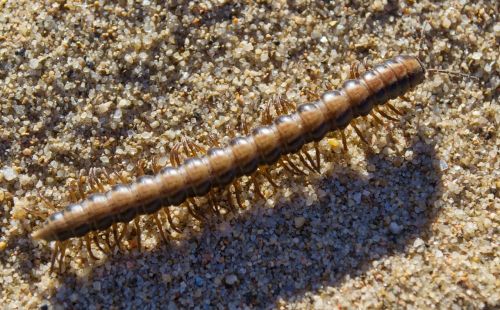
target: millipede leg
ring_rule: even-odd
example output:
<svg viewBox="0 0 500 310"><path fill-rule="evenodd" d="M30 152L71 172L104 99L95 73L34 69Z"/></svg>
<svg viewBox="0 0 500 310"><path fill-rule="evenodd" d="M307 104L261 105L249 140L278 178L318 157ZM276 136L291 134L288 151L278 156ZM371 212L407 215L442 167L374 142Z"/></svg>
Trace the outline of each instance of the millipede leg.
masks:
<svg viewBox="0 0 500 310"><path fill-rule="evenodd" d="M77 186L75 183L77 183L76 180L71 182L70 181L69 188L70 201L75 202L79 201L81 199L78 194L80 194L76 191L78 191ZM39 193L38 195L40 195Z"/></svg>
<svg viewBox="0 0 500 310"><path fill-rule="evenodd" d="M405 114L396 108L389 102L388 101L385 105L395 113L401 116L405 116L403 115Z"/></svg>
<svg viewBox="0 0 500 310"><path fill-rule="evenodd" d="M280 165L286 170L290 173L294 175L296 175L300 174L300 173L294 170L289 166L288 166L287 162L285 162L284 158L280 158L278 161L279 165Z"/></svg>
<svg viewBox="0 0 500 310"><path fill-rule="evenodd" d="M107 254L105 250L100 244L100 242L99 242L97 233L94 233L92 239L94 242L94 243L102 253Z"/></svg>
<svg viewBox="0 0 500 310"><path fill-rule="evenodd" d="M219 211L212 196L211 192L210 192L208 193L207 194L207 201L211 211L215 214L220 215Z"/></svg>
<svg viewBox="0 0 500 310"><path fill-rule="evenodd" d="M182 144L181 142L177 142L171 151L170 156L171 157L170 160L172 164L172 166L176 167L181 165L181 150Z"/></svg>
<svg viewBox="0 0 500 310"><path fill-rule="evenodd" d="M298 167L293 161L290 157L289 155L286 155L282 157L286 160L286 164L287 162L293 170L297 172L294 174L302 175L306 175L306 172Z"/></svg>
<svg viewBox="0 0 500 310"><path fill-rule="evenodd" d="M317 167L315 163L315 162L310 155L306 150L302 149L301 151L306 157L306 158L310 164L314 171L320 173L319 166Z"/></svg>
<svg viewBox="0 0 500 310"><path fill-rule="evenodd" d="M153 218L157 227L159 231L160 235L165 243L166 244L168 244L168 240L166 236L164 231L163 226L158 216L158 213L155 213L153 216Z"/></svg>
<svg viewBox="0 0 500 310"><path fill-rule="evenodd" d="M232 195L230 185L227 189L226 194L227 192L227 198L226 198L228 202L229 208L231 212L236 213L236 209L233 203Z"/></svg>
<svg viewBox="0 0 500 310"><path fill-rule="evenodd" d="M96 179L96 183L98 188L100 192L105 192L105 188L102 181L98 176Z"/></svg>
<svg viewBox="0 0 500 310"><path fill-rule="evenodd" d="M62 271L63 267L64 258L68 243L68 240L67 240L60 243L60 255L58 263L59 265L59 273L63 272Z"/></svg>
<svg viewBox="0 0 500 310"><path fill-rule="evenodd" d="M302 154L302 151L300 151L296 154L298 155L300 160L306 168L310 170L311 172L315 172L315 169L309 165L309 163L307 162Z"/></svg>
<svg viewBox="0 0 500 310"><path fill-rule="evenodd" d="M91 247L91 240L89 234L88 234L86 235L85 236L85 241L87 252L88 252L90 257L94 260L98 260L98 259L93 253Z"/></svg>
<svg viewBox="0 0 500 310"><path fill-rule="evenodd" d="M166 208L163 208L163 212L164 212L166 216L168 221L171 228L178 233L182 233L183 232L179 229L177 227L174 223L169 210L168 207L164 207Z"/></svg>
<svg viewBox="0 0 500 310"><path fill-rule="evenodd" d="M240 193L241 193L241 187L239 183L239 181L235 180L232 184L235 189L235 195L237 202L237 203L240 208L241 209L245 209L245 207L243 205Z"/></svg>
<svg viewBox="0 0 500 310"><path fill-rule="evenodd" d="M383 126L384 124L384 123L375 113L371 113L370 115L378 124Z"/></svg>
<svg viewBox="0 0 500 310"><path fill-rule="evenodd" d="M346 137L344 130L341 130L341 135L343 146L343 150L346 154L348 152L348 148L347 144Z"/></svg>
<svg viewBox="0 0 500 310"><path fill-rule="evenodd" d="M326 89L334 89L336 88L335 85L334 85L329 81L325 81L324 85L326 86Z"/></svg>
<svg viewBox="0 0 500 310"><path fill-rule="evenodd" d="M399 120L395 118L391 116L390 116L380 109L376 108L375 107L375 111L379 113L382 116L390 120L394 121L398 121Z"/></svg>
<svg viewBox="0 0 500 310"><path fill-rule="evenodd" d="M213 201L215 207L216 207L218 214L219 216L220 214L220 210L225 209L225 208L222 203L222 201L218 198L223 196L223 189L219 188L214 188L213 190L209 192L209 199Z"/></svg>
<svg viewBox="0 0 500 310"><path fill-rule="evenodd" d="M78 251L82 251L81 250L83 246L83 241L80 237L78 240L78 243L76 247L74 248Z"/></svg>
<svg viewBox="0 0 500 310"><path fill-rule="evenodd" d="M220 212L218 204L215 198L214 197L212 192L209 192L208 195L208 200L209 204L214 212L215 214L220 215Z"/></svg>
<svg viewBox="0 0 500 310"><path fill-rule="evenodd" d="M154 174L158 174L163 167L159 164L159 160L160 156L159 155L155 155L153 158L152 163L152 169Z"/></svg>
<svg viewBox="0 0 500 310"><path fill-rule="evenodd" d="M121 182L121 183L125 184L129 182L128 181L126 177L124 177L120 172L120 174L115 171L114 170L114 174L118 177Z"/></svg>
<svg viewBox="0 0 500 310"><path fill-rule="evenodd" d="M127 235L128 231L128 224L130 223L124 223L123 226L122 232L120 234L118 238L117 244L118 243L120 244L122 239Z"/></svg>
<svg viewBox="0 0 500 310"><path fill-rule="evenodd" d="M112 229L113 237L115 241L115 246L117 246L120 251L122 251L122 247L121 245L119 236L118 231L118 227L117 223L113 223L112 225Z"/></svg>
<svg viewBox="0 0 500 310"><path fill-rule="evenodd" d="M201 146L195 143L193 143L194 146L198 152L199 153L203 154L206 153L207 150Z"/></svg>
<svg viewBox="0 0 500 310"><path fill-rule="evenodd" d="M116 185L116 181L114 177L113 178L113 174L109 174L107 170L105 169L104 168L102 173L103 177L108 184L112 186L115 185Z"/></svg>
<svg viewBox="0 0 500 310"><path fill-rule="evenodd" d="M369 143L368 142L364 137L361 132L354 123L353 121L350 125L352 126L356 133L365 144L369 146Z"/></svg>
<svg viewBox="0 0 500 310"><path fill-rule="evenodd" d="M263 200L267 200L261 191L260 184L255 174L252 174L251 177L252 182L254 185L254 189L257 195L263 199Z"/></svg>
<svg viewBox="0 0 500 310"><path fill-rule="evenodd" d="M110 236L110 230L109 228L104 231L104 237L105 243L104 243L110 255L113 251L114 247L111 243Z"/></svg>
<svg viewBox="0 0 500 310"><path fill-rule="evenodd" d="M94 173L95 168L93 167L91 167L89 171L88 178L88 184L90 188L90 192L97 192L98 190L97 185L96 187L96 182L95 171Z"/></svg>
<svg viewBox="0 0 500 310"><path fill-rule="evenodd" d="M104 187L99 179L99 178L96 173L97 173L97 168L94 167L90 169L89 176L89 183L91 188L91 192L97 192L101 191L102 192L104 191Z"/></svg>
<svg viewBox="0 0 500 310"><path fill-rule="evenodd" d="M319 149L319 144L316 140L314 143L315 154L316 158L316 166L319 173L321 173L321 155Z"/></svg>
<svg viewBox="0 0 500 310"><path fill-rule="evenodd" d="M293 105L290 102L285 99L283 99L280 95L279 97L279 103L281 107L285 114L289 114L290 111L295 109L294 107L290 107Z"/></svg>
<svg viewBox="0 0 500 310"><path fill-rule="evenodd" d="M76 177L78 178L78 180L77 182L79 194L81 199L84 197L85 197L84 186L84 177L80 175Z"/></svg>
<svg viewBox="0 0 500 310"><path fill-rule="evenodd" d="M350 74L349 74L351 79L358 79L360 75L359 70L359 61L354 61L356 62L351 63L350 70Z"/></svg>
<svg viewBox="0 0 500 310"><path fill-rule="evenodd" d="M50 268L50 273L52 273L54 268L55 261L58 255L59 245L60 247L60 241L56 241L55 244L54 248L54 252L52 254Z"/></svg>
<svg viewBox="0 0 500 310"><path fill-rule="evenodd" d="M190 198L187 199L187 204L188 212L194 217L201 222L202 222L205 220L206 220L204 216L198 213L198 211L197 211L199 208L194 199Z"/></svg>
<svg viewBox="0 0 500 310"><path fill-rule="evenodd" d="M307 89L303 92L306 94L314 101L318 100L321 98L317 94Z"/></svg>
<svg viewBox="0 0 500 310"><path fill-rule="evenodd" d="M140 222L139 217L135 217L137 218L134 218L134 223L137 233L137 244L139 252L141 251L141 233Z"/></svg>
<svg viewBox="0 0 500 310"><path fill-rule="evenodd" d="M272 177L269 172L267 168L265 167L261 167L263 168L259 169L262 174L274 188L278 189L279 187L280 186L276 184L272 178Z"/></svg>
<svg viewBox="0 0 500 310"><path fill-rule="evenodd" d="M144 160L142 159L140 159L137 164L136 169L136 173L138 176L142 176L146 174L145 170L146 166L146 164Z"/></svg>
<svg viewBox="0 0 500 310"><path fill-rule="evenodd" d="M271 101L273 106L276 113L276 115L281 115L285 114L284 110L283 112L279 103L279 96L274 96L272 100ZM272 119L271 118L270 123L272 123Z"/></svg>
<svg viewBox="0 0 500 310"><path fill-rule="evenodd" d="M262 121L263 125L267 125L271 124L272 120L270 109L272 100L269 100L266 104L264 111L262 115Z"/></svg>
<svg viewBox="0 0 500 310"><path fill-rule="evenodd" d="M183 145L184 152L186 157L193 157L197 155L195 151L191 148L191 144L188 142L186 137L183 137L182 141Z"/></svg>
<svg viewBox="0 0 500 310"><path fill-rule="evenodd" d="M212 134L208 133L208 139L210 143L216 147L220 147L220 144L218 140L214 138L214 136Z"/></svg>

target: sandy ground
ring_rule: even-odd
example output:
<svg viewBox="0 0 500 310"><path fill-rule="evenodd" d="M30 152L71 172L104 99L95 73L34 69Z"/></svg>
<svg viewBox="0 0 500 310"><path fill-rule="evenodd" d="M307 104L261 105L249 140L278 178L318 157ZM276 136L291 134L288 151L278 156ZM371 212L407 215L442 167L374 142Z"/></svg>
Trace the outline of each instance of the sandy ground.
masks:
<svg viewBox="0 0 500 310"><path fill-rule="evenodd" d="M201 3L138 1L96 1L92 3L65 1L4 1L0 1L0 304L7 309L47 308L153 308L237 309L254 308L325 309L342 308L493 308L500 305L498 239L500 176L498 155L500 114L498 102L500 26L496 1L373 1L249 1L238 4L228 1ZM186 135L207 146L208 134L225 143L233 132L239 131L241 116L256 127L265 102L278 95L300 104L349 78L349 66L359 60L369 67L397 54L417 55L428 68L440 68L470 74L480 80L435 73L394 105L406 113L399 121L375 125L366 118L358 122L373 153L348 129L349 154L341 154L340 136L334 134L319 145L325 158L321 174L278 178L280 190L263 183L266 200L258 198L248 185L243 188L246 210L213 220L201 227L194 225L167 246L159 242L150 218L142 220L144 250L113 254L93 263L85 250L69 249L64 273L49 274L51 247L28 236L52 210L38 195L61 209L70 201L71 184L79 174L88 175L92 167L134 175L139 159L149 164L156 155L162 164L173 145Z"/></svg>

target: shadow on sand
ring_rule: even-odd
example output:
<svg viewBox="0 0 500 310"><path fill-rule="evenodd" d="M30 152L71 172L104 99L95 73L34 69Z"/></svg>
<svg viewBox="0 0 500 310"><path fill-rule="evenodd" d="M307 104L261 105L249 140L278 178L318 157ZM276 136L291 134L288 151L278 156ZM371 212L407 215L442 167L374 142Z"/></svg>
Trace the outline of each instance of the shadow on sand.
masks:
<svg viewBox="0 0 500 310"><path fill-rule="evenodd" d="M93 268L88 277L80 278L72 274L60 275L61 284L54 295L49 298L51 303L61 304L66 308L78 308L87 305L108 308L114 305L120 308L192 308L209 309L221 304L226 308L272 308L280 298L286 301L299 299L307 292L313 293L326 286L339 286L346 277L359 277L372 267L372 262L383 257L407 251L417 236L426 240L426 232L437 212L433 208L433 202L439 198L441 177L432 164L435 157L433 146L417 141L407 149L414 152L412 159L401 159L398 168L392 163L396 157L373 155L368 159L375 168L373 172L361 175L345 165L335 168L331 177L323 177L311 183L321 198L319 202L305 207L304 194L296 193L276 204L273 209L256 207L225 224L226 230L204 229L202 233L176 246L160 246L143 253L130 253L109 258L103 265ZM305 225L299 229L295 228L294 218L305 217ZM229 275L235 281L231 286L225 283Z"/></svg>

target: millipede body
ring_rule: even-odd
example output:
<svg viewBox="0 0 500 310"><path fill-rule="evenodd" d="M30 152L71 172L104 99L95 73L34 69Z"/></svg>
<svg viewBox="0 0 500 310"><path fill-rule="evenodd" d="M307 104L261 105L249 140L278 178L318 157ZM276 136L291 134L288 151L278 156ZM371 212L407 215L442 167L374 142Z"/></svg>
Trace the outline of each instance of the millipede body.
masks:
<svg viewBox="0 0 500 310"><path fill-rule="evenodd" d="M205 155L189 158L176 167L170 166L163 168L155 175L140 176L134 183L114 185L108 192L94 194L51 215L43 226L32 234L32 238L50 241L64 241L74 237L81 237L93 231L101 231L109 228L117 223L127 223L141 215L152 214L163 208L179 205L193 197L204 196L212 189L225 187L243 175L250 175L257 170L259 166L271 165L287 154L294 153L301 149L307 143L321 140L328 132L344 129L355 118L368 115L375 107L404 94L409 90L424 80L426 69L416 57L408 56L397 56L365 72L357 79L347 80L339 90L328 91L321 95L317 101L300 105L294 113L282 115L273 120L267 125L255 128L250 134L232 139L228 146L209 149Z"/></svg>

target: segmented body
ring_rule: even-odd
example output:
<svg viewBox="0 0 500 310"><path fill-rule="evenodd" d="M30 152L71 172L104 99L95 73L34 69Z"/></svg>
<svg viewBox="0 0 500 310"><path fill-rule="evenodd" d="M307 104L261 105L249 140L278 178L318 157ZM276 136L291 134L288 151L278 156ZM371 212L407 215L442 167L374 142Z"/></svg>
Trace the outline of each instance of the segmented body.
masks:
<svg viewBox="0 0 500 310"><path fill-rule="evenodd" d="M273 164L283 155L296 152L309 142L321 140L328 132L343 129L355 118L367 115L375 107L404 94L410 89L423 81L425 74L425 68L417 58L409 56L398 56L381 64L366 72L358 79L345 81L341 89L325 92L318 101L300 105L294 113L280 116L269 125L255 128L250 135L234 138L227 147L210 149L205 156L190 158L177 167L165 167L156 175L139 177L137 181L126 185L117 185L105 193L94 194L79 202L68 206L65 210L52 214L42 228L33 233L33 238L51 241L62 241L75 237L81 237L92 231L105 230L115 223L126 223L143 214L151 214L173 205L179 205L189 198L206 195L212 188L224 187L240 176L252 174L260 166Z"/></svg>

